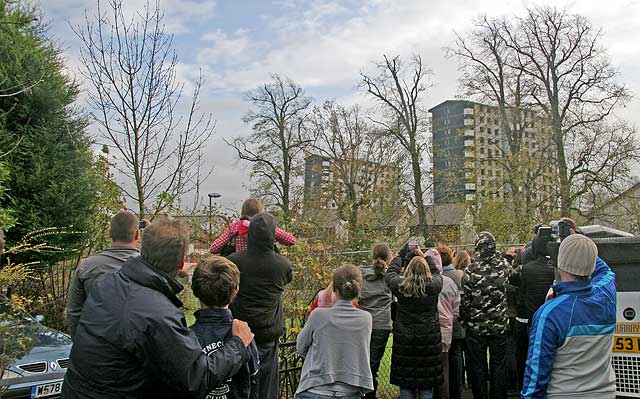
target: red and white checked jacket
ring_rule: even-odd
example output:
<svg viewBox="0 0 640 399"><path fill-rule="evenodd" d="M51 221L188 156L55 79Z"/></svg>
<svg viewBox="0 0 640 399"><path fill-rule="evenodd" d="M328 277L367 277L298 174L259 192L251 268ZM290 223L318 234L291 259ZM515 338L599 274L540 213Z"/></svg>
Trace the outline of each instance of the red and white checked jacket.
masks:
<svg viewBox="0 0 640 399"><path fill-rule="evenodd" d="M241 225L246 221L241 220L230 224L224 232L214 240L210 247L210 253L215 254L220 253L223 247L227 244L235 237L235 248L236 252L247 250L247 237L239 233L239 227L241 231L242 229ZM293 246L296 242L296 238L292 234L287 232L280 228L276 227L275 236L276 241L281 244L287 246Z"/></svg>

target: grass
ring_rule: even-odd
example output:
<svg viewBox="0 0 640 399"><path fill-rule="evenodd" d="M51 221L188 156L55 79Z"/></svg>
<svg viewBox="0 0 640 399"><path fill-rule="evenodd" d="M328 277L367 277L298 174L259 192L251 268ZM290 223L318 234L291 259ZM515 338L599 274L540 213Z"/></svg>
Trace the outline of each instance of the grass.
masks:
<svg viewBox="0 0 640 399"><path fill-rule="evenodd" d="M393 335L391 334L388 340L384 356L383 356L378 374L378 382L377 397L383 399L393 399L398 397L399 393L399 388L389 382L390 377L391 359L391 354L393 342Z"/></svg>

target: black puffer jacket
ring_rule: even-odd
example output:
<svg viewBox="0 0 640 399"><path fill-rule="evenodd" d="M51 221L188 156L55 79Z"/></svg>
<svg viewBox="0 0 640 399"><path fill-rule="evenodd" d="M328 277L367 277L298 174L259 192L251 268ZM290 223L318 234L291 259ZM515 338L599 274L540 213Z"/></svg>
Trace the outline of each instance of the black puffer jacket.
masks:
<svg viewBox="0 0 640 399"><path fill-rule="evenodd" d="M530 324L534 314L544 302L549 289L553 283L555 277L553 270L549 265L547 259L544 255L544 248L546 241L536 238L533 242L533 250L535 258L517 269L517 271L510 276L509 281L512 285L518 287L518 293L519 297L518 301L517 316L522 319L528 319Z"/></svg>
<svg viewBox="0 0 640 399"><path fill-rule="evenodd" d="M69 367L65 376L63 391L63 398L93 398L108 399L204 397L209 390L221 384L237 372L248 359L248 352L239 338L235 337L228 340L224 347L209 356L204 354L195 334L187 328L183 314L179 308L182 304L175 295L183 288L176 280L150 266L140 256L128 259L119 271L106 274L93 288L85 304L74 336Z"/></svg>
<svg viewBox="0 0 640 399"><path fill-rule="evenodd" d="M403 264L402 257L396 257L391 263L386 273L385 281L398 300L398 309L393 332L393 344L391 374L390 380L392 384L405 388L429 388L441 385L443 381L441 337L438 310L438 297L443 285L442 275L436 272L435 265L431 265L433 278L427 286L427 296L421 298L405 297L400 290L399 285L402 280L401 268Z"/></svg>
<svg viewBox="0 0 640 399"><path fill-rule="evenodd" d="M248 250L234 253L227 258L236 264L241 273L239 293L230 307L235 318L246 321L255 335L255 340L258 344L272 342L278 339L283 333L285 328L281 298L286 285L292 281L292 265L288 259L274 251L275 232L276 224L274 217L267 213L261 213L253 217L249 226L248 239Z"/></svg>

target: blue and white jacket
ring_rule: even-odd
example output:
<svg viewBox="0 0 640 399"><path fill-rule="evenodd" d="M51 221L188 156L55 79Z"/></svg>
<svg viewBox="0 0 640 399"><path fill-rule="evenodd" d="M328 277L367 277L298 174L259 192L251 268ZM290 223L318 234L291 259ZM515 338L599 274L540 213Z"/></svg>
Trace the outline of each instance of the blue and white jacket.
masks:
<svg viewBox="0 0 640 399"><path fill-rule="evenodd" d="M616 294L615 275L604 261L598 257L590 281L561 282L553 286L555 298L542 305L534 315L530 338L529 350L522 393L522 398L565 398L602 399L615 398L615 375L611 365L611 354L616 321Z"/></svg>

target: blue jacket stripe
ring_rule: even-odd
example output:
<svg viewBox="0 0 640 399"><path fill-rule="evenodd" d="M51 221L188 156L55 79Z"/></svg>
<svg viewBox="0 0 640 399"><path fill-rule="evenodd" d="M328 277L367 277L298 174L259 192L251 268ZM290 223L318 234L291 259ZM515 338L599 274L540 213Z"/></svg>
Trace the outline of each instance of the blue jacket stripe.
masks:
<svg viewBox="0 0 640 399"><path fill-rule="evenodd" d="M595 288L600 288L610 283L615 281L615 275L608 266L601 258L597 257L595 269L592 275L592 286Z"/></svg>
<svg viewBox="0 0 640 399"><path fill-rule="evenodd" d="M579 336L599 336L611 334L615 332L615 324L610 324L608 325L580 325L571 327L567 335L568 337Z"/></svg>
<svg viewBox="0 0 640 399"><path fill-rule="evenodd" d="M523 397L526 397L534 393L538 381L538 377L540 366L540 360L541 344L548 314L556 307L561 304L566 300L570 298L570 296L566 296L562 296L554 299L554 301L547 303L540 315L535 333L535 340L532 347L529 360L530 362L532 371L526 392L524 392Z"/></svg>

